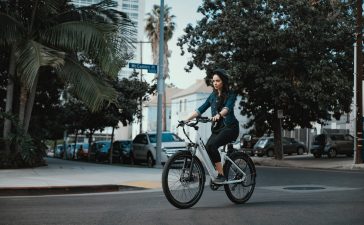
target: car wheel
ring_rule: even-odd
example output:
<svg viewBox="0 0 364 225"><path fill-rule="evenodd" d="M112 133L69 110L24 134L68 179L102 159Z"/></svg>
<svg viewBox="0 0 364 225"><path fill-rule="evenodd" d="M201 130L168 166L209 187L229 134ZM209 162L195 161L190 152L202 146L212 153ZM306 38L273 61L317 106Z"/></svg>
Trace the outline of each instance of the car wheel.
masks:
<svg viewBox="0 0 364 225"><path fill-rule="evenodd" d="M129 161L131 165L135 165L136 163L134 158L132 154L131 153L129 160Z"/></svg>
<svg viewBox="0 0 364 225"><path fill-rule="evenodd" d="M274 152L273 149L269 149L268 151L267 149L267 156L269 157L273 157L274 156Z"/></svg>
<svg viewBox="0 0 364 225"><path fill-rule="evenodd" d="M130 158L129 156L130 163L131 165L135 165L139 164L139 160L135 158L134 153L132 152L130 152Z"/></svg>
<svg viewBox="0 0 364 225"><path fill-rule="evenodd" d="M125 160L124 156L120 156L119 158L119 162L122 164L125 164Z"/></svg>
<svg viewBox="0 0 364 225"><path fill-rule="evenodd" d="M301 147L300 146L297 150L297 155L303 155L304 151L305 150Z"/></svg>
<svg viewBox="0 0 364 225"><path fill-rule="evenodd" d="M321 154L316 154L318 153L314 154L314 157L317 158L321 158Z"/></svg>
<svg viewBox="0 0 364 225"><path fill-rule="evenodd" d="M328 154L328 158L335 158L337 154L336 150L332 148L330 150L329 148Z"/></svg>
<svg viewBox="0 0 364 225"><path fill-rule="evenodd" d="M147 161L147 165L150 169L151 168L154 166L155 162L152 155L149 153L148 152Z"/></svg>
<svg viewBox="0 0 364 225"><path fill-rule="evenodd" d="M353 157L353 154L352 153L348 153L347 155L346 153L347 157Z"/></svg>

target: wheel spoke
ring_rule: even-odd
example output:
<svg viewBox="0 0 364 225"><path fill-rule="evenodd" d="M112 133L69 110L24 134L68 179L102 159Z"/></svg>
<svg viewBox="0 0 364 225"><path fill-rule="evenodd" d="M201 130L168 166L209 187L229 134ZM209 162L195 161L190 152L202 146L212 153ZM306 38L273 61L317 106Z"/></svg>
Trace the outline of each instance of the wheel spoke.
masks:
<svg viewBox="0 0 364 225"><path fill-rule="evenodd" d="M202 166L197 163L191 163L192 157L189 153L178 153L170 159L166 164L163 173L162 177L163 187L164 192L167 198L171 203L177 207L181 208L185 208L190 207L196 203L201 196L204 187L203 170ZM190 174L191 165L193 166Z"/></svg>
<svg viewBox="0 0 364 225"><path fill-rule="evenodd" d="M255 169L254 165L251 160L249 160L248 156L237 154L231 157L233 161L239 168L229 162L226 166L226 172L229 180L239 180L244 178L244 174L242 174L239 170L243 171L245 173L245 177L244 181L240 183L228 184L224 186L227 195L231 201L238 203L244 203L249 199L251 195L254 190L255 184Z"/></svg>

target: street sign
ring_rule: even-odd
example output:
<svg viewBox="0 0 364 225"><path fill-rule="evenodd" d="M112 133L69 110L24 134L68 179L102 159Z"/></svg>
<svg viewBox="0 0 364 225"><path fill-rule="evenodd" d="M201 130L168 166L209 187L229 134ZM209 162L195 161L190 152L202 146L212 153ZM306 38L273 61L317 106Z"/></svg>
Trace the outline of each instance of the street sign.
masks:
<svg viewBox="0 0 364 225"><path fill-rule="evenodd" d="M136 69L145 69L149 72L147 73L157 73L157 65L147 64L131 63L129 63L129 68Z"/></svg>

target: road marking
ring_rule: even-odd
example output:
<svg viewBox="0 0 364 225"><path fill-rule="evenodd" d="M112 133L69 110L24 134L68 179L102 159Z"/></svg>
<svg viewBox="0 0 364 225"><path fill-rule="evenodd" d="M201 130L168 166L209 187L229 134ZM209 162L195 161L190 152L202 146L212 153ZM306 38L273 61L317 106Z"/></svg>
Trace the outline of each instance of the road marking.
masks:
<svg viewBox="0 0 364 225"><path fill-rule="evenodd" d="M331 186L319 185L310 185L304 184L302 185L295 185L275 186L271 186L255 187L258 189L262 189L276 191L280 191L294 193L313 193L318 192L337 191L348 191L359 190L363 188L340 187Z"/></svg>

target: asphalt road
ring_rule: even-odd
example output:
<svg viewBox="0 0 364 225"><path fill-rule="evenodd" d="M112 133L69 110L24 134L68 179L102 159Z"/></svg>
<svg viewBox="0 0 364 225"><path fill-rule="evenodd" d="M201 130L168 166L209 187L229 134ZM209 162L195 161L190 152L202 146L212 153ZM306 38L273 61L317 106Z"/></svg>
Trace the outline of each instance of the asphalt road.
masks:
<svg viewBox="0 0 364 225"><path fill-rule="evenodd" d="M258 167L258 173L256 190L248 203L241 205L236 205L230 202L223 191L211 191L207 186L201 199L193 208L184 210L177 209L170 205L160 190L144 191L132 191L113 193L106 193L75 195L41 196L25 197L0 197L0 224L14 224L18 225L25 224L85 224L89 225L98 224L102 225L115 224L210 224L286 225L315 224L346 225L364 225L364 171L333 171Z"/></svg>

